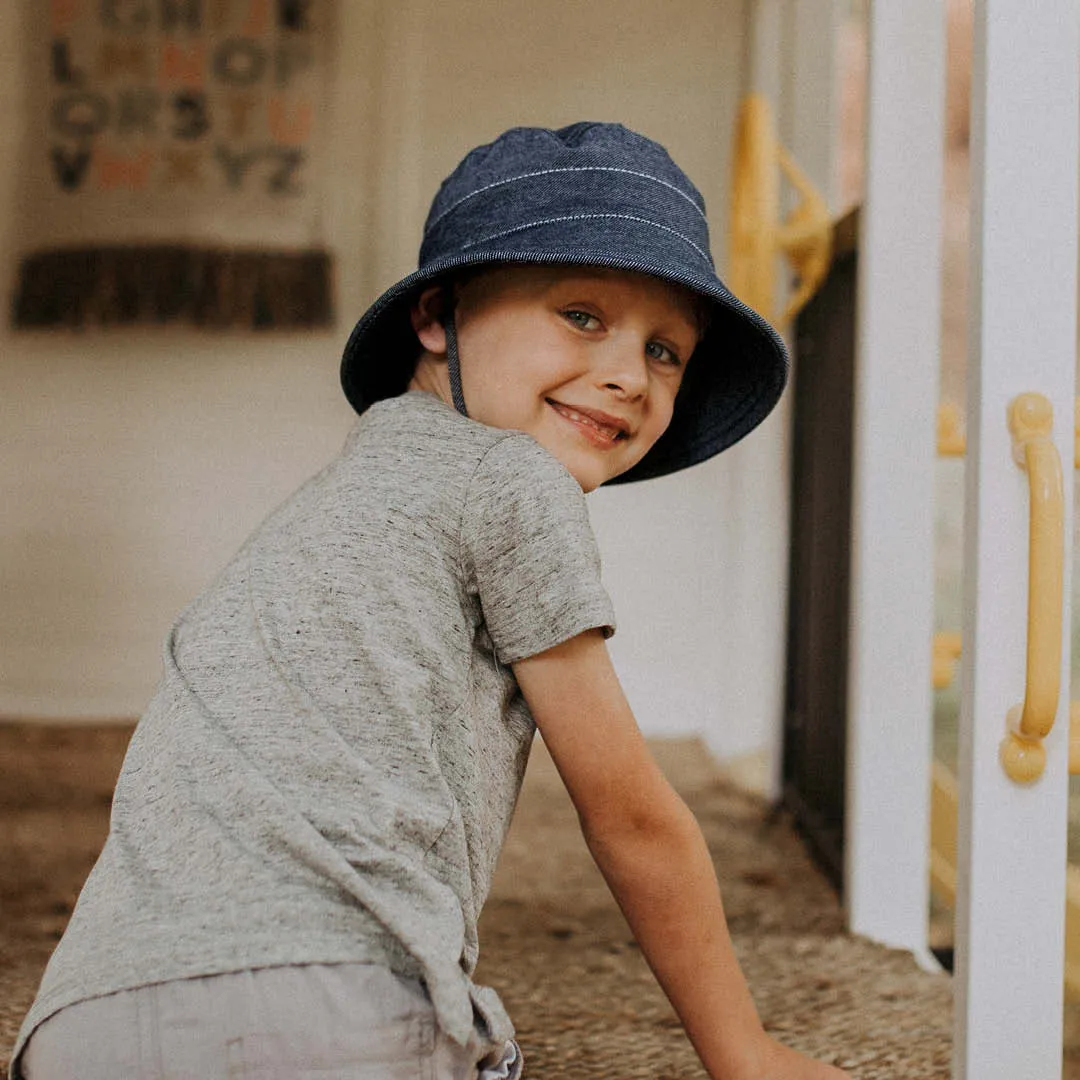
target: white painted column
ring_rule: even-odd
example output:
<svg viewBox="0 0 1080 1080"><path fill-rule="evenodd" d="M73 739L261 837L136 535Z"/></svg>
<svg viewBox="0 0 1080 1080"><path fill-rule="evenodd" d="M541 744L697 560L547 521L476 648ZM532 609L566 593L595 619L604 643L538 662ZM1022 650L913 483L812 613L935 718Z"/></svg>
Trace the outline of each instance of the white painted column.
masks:
<svg viewBox="0 0 1080 1080"><path fill-rule="evenodd" d="M940 0L872 4L868 20L869 82L867 93L866 195L861 224L855 408L845 861L845 899L851 930L924 955L927 938L929 801L932 718L930 665L933 618L933 489L939 361L940 250L943 150L945 19Z"/></svg>
<svg viewBox="0 0 1080 1080"><path fill-rule="evenodd" d="M1069 571L1072 531L1074 366L1075 362L1080 14L1074 0L1043 0L1036 11L1024 0L978 0L975 5L972 107L972 302L969 334L965 564L960 751L960 819L958 863L955 1076L964 1080L1042 1080L1061 1076L1062 1006L1067 794ZM1015 394L1034 390L1049 398L1054 408L1054 439L1064 467L1066 560L1061 693L1044 776L1028 787L1008 780L997 759L1008 708L1024 698L1027 589L1028 477L1012 460L1005 410Z"/></svg>

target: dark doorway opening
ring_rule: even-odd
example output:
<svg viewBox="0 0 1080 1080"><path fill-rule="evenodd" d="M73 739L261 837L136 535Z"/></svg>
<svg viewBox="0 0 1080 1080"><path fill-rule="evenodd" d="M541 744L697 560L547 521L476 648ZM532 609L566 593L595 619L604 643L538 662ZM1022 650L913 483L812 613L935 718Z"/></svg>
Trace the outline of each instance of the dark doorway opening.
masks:
<svg viewBox="0 0 1080 1080"><path fill-rule="evenodd" d="M798 317L795 334L790 571L783 760L783 800L822 868L840 890L843 877L848 619L850 558L853 397L854 393L858 214L855 210L836 225L834 262L824 285Z"/></svg>

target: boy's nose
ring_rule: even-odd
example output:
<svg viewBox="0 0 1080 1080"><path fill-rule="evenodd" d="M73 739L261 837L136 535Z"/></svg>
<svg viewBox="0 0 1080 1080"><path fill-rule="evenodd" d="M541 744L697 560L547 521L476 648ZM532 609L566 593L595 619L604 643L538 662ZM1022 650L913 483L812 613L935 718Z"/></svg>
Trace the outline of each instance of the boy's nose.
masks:
<svg viewBox="0 0 1080 1080"><path fill-rule="evenodd" d="M596 373L598 381L607 389L631 400L643 396L647 389L648 381L647 363L642 344L632 344L611 349L607 352Z"/></svg>

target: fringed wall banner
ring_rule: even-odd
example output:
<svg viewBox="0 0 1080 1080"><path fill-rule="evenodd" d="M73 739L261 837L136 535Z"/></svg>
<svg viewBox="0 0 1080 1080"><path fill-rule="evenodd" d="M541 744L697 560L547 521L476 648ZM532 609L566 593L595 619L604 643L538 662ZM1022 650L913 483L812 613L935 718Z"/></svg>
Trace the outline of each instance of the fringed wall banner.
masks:
<svg viewBox="0 0 1080 1080"><path fill-rule="evenodd" d="M21 165L16 237L21 255L13 300L13 324L26 329L185 322L210 329L326 327L332 320L332 260L322 232L322 196L328 108L332 90L334 0L22 0L26 35L26 131Z"/></svg>

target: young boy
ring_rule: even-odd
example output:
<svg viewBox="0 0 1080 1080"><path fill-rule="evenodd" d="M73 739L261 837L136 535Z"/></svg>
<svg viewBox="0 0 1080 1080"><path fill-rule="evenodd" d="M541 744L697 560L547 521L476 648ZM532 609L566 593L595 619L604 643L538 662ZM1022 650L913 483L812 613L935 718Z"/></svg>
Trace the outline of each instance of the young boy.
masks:
<svg viewBox="0 0 1080 1080"><path fill-rule="evenodd" d="M600 484L662 475L710 457L749 432L775 404L785 379L786 355L774 331L728 293L713 271L701 196L660 146L617 125L584 123L557 130L515 129L469 154L438 192L427 222L418 271L377 299L352 332L341 369L345 392L361 417L340 456L268 518L209 589L182 613L166 641L163 679L133 737L116 790L110 833L22 1029L12 1074L34 1080L162 1077L517 1078L522 1060L497 995L470 981L477 959L477 922L538 726L576 806L589 847L713 1080L842 1080L844 1074L783 1047L764 1033L732 951L710 858L696 823L651 760L606 653L614 622L583 497Z"/></svg>

